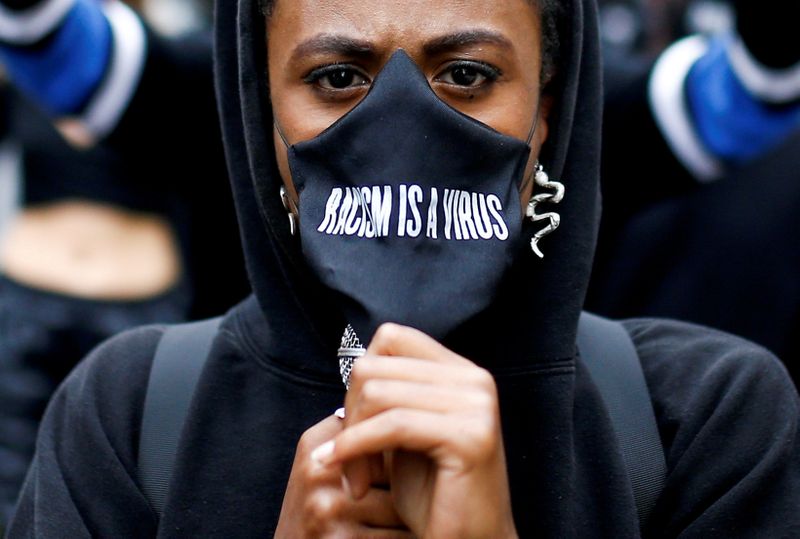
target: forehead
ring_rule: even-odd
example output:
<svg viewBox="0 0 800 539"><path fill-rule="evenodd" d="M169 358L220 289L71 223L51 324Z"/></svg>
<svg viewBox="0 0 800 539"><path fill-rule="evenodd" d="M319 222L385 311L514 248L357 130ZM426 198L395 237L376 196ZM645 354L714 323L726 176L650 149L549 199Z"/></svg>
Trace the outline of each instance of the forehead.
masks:
<svg viewBox="0 0 800 539"><path fill-rule="evenodd" d="M529 0L307 0L276 0L273 15L273 22L280 22L281 33L299 41L320 34L334 34L345 33L362 37L389 47L411 47L415 41L465 28L480 28L502 33L513 42L534 38L539 35L539 13Z"/></svg>

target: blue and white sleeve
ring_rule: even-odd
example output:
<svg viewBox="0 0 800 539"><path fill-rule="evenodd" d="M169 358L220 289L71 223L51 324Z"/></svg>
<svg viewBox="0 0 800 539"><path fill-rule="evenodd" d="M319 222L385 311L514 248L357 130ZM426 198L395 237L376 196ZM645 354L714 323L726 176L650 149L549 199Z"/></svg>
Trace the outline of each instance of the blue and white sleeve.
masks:
<svg viewBox="0 0 800 539"><path fill-rule="evenodd" d="M69 117L79 120L91 135L100 139L113 131L126 109L137 88L145 61L147 42L144 27L132 10L117 0L42 0L22 9L11 9L0 0L0 61L14 84L56 118Z"/></svg>
<svg viewBox="0 0 800 539"><path fill-rule="evenodd" d="M764 155L782 143L790 135L800 130L800 63L779 69L766 66L750 53L748 48L735 32L710 38L694 36L672 45L656 63L650 83L650 104L658 126L676 156L699 181L711 181L721 176L727 166L746 163Z"/></svg>

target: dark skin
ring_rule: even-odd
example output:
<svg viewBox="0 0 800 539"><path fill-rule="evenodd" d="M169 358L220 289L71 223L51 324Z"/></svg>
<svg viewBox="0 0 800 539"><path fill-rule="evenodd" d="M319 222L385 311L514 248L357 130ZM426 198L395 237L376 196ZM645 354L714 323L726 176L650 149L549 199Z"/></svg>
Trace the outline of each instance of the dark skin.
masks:
<svg viewBox="0 0 800 539"><path fill-rule="evenodd" d="M277 537L387 537L492 538L516 537L510 500L496 386L489 373L414 329L391 324L380 327L366 353L357 363L345 404L347 419L329 418L308 430L298 450L281 513ZM451 106L505 134L524 140L536 122L530 161L519 198L522 205L531 198L533 165L547 136L547 114L551 101L541 95L541 38L539 10L527 0L397 0L278 0L268 23L268 69L274 114L290 144L313 138L358 104L393 53L402 47L424 72L437 95ZM273 136L279 169L290 196L297 203L284 145L276 129Z"/></svg>

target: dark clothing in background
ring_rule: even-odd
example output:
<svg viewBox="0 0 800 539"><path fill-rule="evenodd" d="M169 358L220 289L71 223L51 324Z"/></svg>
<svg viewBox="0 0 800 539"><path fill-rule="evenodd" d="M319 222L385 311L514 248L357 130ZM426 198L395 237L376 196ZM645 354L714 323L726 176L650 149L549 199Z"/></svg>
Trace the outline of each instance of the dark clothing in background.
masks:
<svg viewBox="0 0 800 539"><path fill-rule="evenodd" d="M800 375L798 331L800 327L800 207L800 183L797 147L800 140L795 139L762 160L736 171L717 183L699 187L693 193L661 201L633 216L607 246L605 259L599 261L595 271L590 307L611 316L628 316L635 313L647 316L666 316L694 321L738 334L764 345L780 356L796 381Z"/></svg>
<svg viewBox="0 0 800 539"><path fill-rule="evenodd" d="M596 261L586 308L613 317L652 316L682 319L741 335L766 347L781 358L796 381L800 375L800 233L800 133L751 163L727 170L725 176L706 184L697 182L672 153L656 125L646 95L651 66L642 63L638 73L620 77L612 62L606 79L609 84L606 101L602 182L604 210Z"/></svg>
<svg viewBox="0 0 800 539"><path fill-rule="evenodd" d="M689 193L697 187L697 182L674 156L660 132L653 117L648 98L648 84L654 61L638 57L630 57L622 55L604 55L604 83L603 140L601 168L601 181L603 210L597 256L602 260L605 247L603 234L624 225L631 216L658 201Z"/></svg>
<svg viewBox="0 0 800 539"><path fill-rule="evenodd" d="M160 524L139 487L136 458L143 401L153 354L163 327L142 328L113 339L92 353L58 390L47 411L10 537L193 537L267 537L275 531L297 441L304 430L333 413L345 397L335 352L345 324L339 306L306 267L297 238L291 237L278 193L281 182L272 148L272 121L264 70L264 25L255 0L217 3L216 36L217 85L228 161L254 295L227 314L201 377L180 442L173 481ZM632 491L606 409L575 348L577 327L593 257L597 223L601 99L599 50L594 0L565 0L566 23L560 30L564 48L549 141L541 157L548 172L565 183L569 194L559 207L562 227L546 240L543 262L524 244L491 307L444 341L494 374L498 385L514 516L520 537L639 537L638 523ZM797 436L800 401L782 366L767 351L734 337L674 322L636 320L626 322L644 366L667 456L668 480L645 537L780 537L800 534L800 444ZM526 222L526 236L539 229Z"/></svg>
<svg viewBox="0 0 800 539"><path fill-rule="evenodd" d="M49 204L78 199L109 204L128 211L143 212L164 217L172 224L188 209L188 201L180 199L179 192L168 183L164 184L159 164L146 160L135 160L107 144L101 143L84 151L71 146L56 129L51 118L18 92L14 90L8 98L11 112L11 137L19 146L22 152L21 206L26 207Z"/></svg>
<svg viewBox="0 0 800 539"><path fill-rule="evenodd" d="M100 342L131 327L158 322L178 322L184 319L188 295L184 287L177 287L171 292L148 300L131 302L109 302L77 299L26 287L5 278L0 278L0 523L9 522L17 496L33 453L38 425L50 396L80 358L87 354Z"/></svg>

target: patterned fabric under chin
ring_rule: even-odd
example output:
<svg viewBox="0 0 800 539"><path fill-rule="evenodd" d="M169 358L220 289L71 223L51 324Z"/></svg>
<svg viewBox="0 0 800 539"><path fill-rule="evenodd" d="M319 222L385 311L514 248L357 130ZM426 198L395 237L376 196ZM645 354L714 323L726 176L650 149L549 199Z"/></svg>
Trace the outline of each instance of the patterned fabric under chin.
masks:
<svg viewBox="0 0 800 539"><path fill-rule="evenodd" d="M343 382L346 388L349 389L350 383L350 375L356 359L362 356L366 353L366 349L361 343L355 331L350 324L345 329L337 355L339 362L339 367Z"/></svg>

